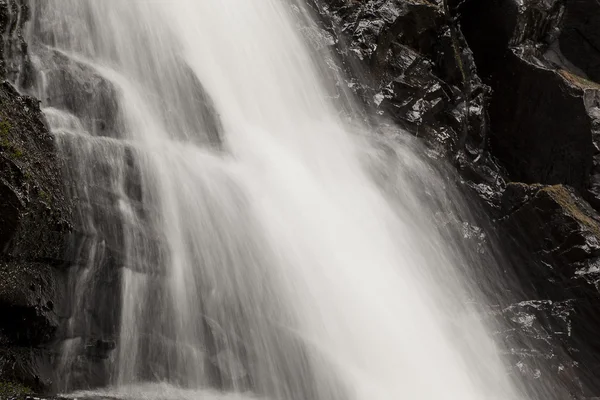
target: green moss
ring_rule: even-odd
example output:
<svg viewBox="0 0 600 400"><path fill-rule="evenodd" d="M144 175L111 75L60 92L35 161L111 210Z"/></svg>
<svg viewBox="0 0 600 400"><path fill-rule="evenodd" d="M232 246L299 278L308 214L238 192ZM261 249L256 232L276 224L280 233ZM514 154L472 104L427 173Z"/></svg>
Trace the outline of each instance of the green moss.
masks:
<svg viewBox="0 0 600 400"><path fill-rule="evenodd" d="M10 123L6 120L1 120L0 123L0 136L3 138L7 138L12 127Z"/></svg>
<svg viewBox="0 0 600 400"><path fill-rule="evenodd" d="M43 201L47 203L51 202L50 201L50 197L48 193L43 190L39 190L38 193L39 198Z"/></svg>
<svg viewBox="0 0 600 400"><path fill-rule="evenodd" d="M8 149L12 147L10 142L8 138L3 136L1 137L0 138L0 146L1 146L6 149Z"/></svg>
<svg viewBox="0 0 600 400"><path fill-rule="evenodd" d="M0 399L13 398L17 398L33 394L33 391L29 388L19 383L12 382L8 382L0 381Z"/></svg>
<svg viewBox="0 0 600 400"><path fill-rule="evenodd" d="M12 130L12 125L6 120L0 120L0 146L6 150L8 154L12 155L12 158L17 159L22 158L24 154L22 150L18 147L10 140L10 135L9 135L11 128Z"/></svg>
<svg viewBox="0 0 600 400"><path fill-rule="evenodd" d="M20 149L16 148L13 147L11 154L12 154L13 158L21 158L23 156L23 152Z"/></svg>

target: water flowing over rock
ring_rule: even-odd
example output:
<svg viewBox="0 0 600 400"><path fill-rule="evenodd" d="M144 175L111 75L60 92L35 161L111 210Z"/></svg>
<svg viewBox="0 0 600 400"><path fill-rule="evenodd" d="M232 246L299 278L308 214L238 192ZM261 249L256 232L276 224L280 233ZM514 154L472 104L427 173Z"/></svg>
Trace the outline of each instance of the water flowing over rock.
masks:
<svg viewBox="0 0 600 400"><path fill-rule="evenodd" d="M584 399L600 396L596 372L600 367L598 265L600 254L600 144L600 6L596 0L379 0L229 1L232 10L179 0L167 7L105 0L0 1L0 21L4 34L0 71L7 81L0 86L0 335L0 381L17 382L38 391L66 391L118 385L114 391L100 389L72 395L96 398L230 398L215 389L278 399L385 398L390 395L429 399L441 394L470 398ZM483 323L505 353L506 371L485 338ZM421 266L400 280L392 271L399 265ZM397 360L410 360L411 368L399 370ZM473 203L463 202L461 192L472 195ZM194 15L211 15L199 24ZM480 386L468 382L473 373Z"/></svg>

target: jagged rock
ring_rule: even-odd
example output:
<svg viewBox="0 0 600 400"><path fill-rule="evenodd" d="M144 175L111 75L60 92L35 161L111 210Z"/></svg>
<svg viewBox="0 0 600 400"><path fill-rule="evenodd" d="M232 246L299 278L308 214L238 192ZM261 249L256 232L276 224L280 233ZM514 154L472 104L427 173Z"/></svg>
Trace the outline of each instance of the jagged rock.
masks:
<svg viewBox="0 0 600 400"><path fill-rule="evenodd" d="M543 295L550 299L559 300L569 298L565 287L573 288L571 283L562 287L556 283L563 283L567 280L579 279L578 274L583 265L593 265L600 252L600 216L573 190L563 185L547 186L536 184L509 183L503 195L502 203L505 214L504 223L514 225L528 241L530 251L546 260L549 267L540 278L546 278L549 284ZM560 268L549 268L553 265L560 265ZM538 286L536 290L540 291L542 287Z"/></svg>
<svg viewBox="0 0 600 400"><path fill-rule="evenodd" d="M594 153L592 141L597 117L591 99L596 97L598 86L578 76L577 72L565 70L566 66L558 64L551 51L558 35L564 9L562 1L526 1L521 4L514 0L495 0L489 1L469 0L460 7L461 25L468 42L474 53L477 66L485 82L492 87L493 96L490 108L492 151L500 160L514 179L531 183L539 182L548 184L565 183L583 192L588 186Z"/></svg>
<svg viewBox="0 0 600 400"><path fill-rule="evenodd" d="M504 342L507 350L505 355L510 362L512 374L527 378L527 382L522 389L531 400L542 400L550 398L577 398L584 391L583 384L579 378L582 372L578 363L574 361L564 352L571 347L572 320L574 300L559 301L543 300L530 300L516 303L495 311L492 315L507 322L501 329L495 333L498 341Z"/></svg>
<svg viewBox="0 0 600 400"><path fill-rule="evenodd" d="M37 100L20 94L7 82L0 84L0 316L0 391L7 389L2 395L18 394L23 387L40 391L50 387L52 374L50 343L57 328L58 322L55 306L59 296L56 286L64 259L70 228L70 206L63 196L60 163L55 154L53 141L44 122ZM27 47L22 34L23 25L29 13L27 3L19 0L0 1L0 25L5 33L0 58L0 76L26 85L29 78L28 71L29 62L26 52Z"/></svg>
<svg viewBox="0 0 600 400"><path fill-rule="evenodd" d="M523 287L529 297L549 302L569 303L569 331L567 335L553 335L553 345L560 344L564 355L557 357L556 362L563 365L567 359L577 363L577 376L582 380L582 389L589 391L588 395L596 393L598 389L594 371L600 367L600 341L597 334L600 321L596 311L600 305L600 294L598 290L598 261L600 257L600 215L572 189L562 185L549 186L536 184L509 183L503 196L502 203L506 216L502 221L504 230L511 233L516 247L524 248L530 255L528 262L515 268L520 282L529 283ZM553 332L552 323L546 323L543 327L544 332ZM552 318L555 313L549 312L546 318Z"/></svg>
<svg viewBox="0 0 600 400"><path fill-rule="evenodd" d="M462 159L468 164L486 147L488 89L478 77L472 55L462 35L440 1L402 0L373 0L358 2L327 0L313 3L327 30L334 37L333 46L351 79L348 85L377 114L389 118L410 132L423 139L433 151L432 156L452 158L459 152L466 149L469 156ZM478 170L478 165L470 164L471 170ZM485 175L487 171L478 171L477 175Z"/></svg>
<svg viewBox="0 0 600 400"><path fill-rule="evenodd" d="M507 168L510 177L532 183L558 183L573 186L577 191L561 185L552 186L509 183L502 197L500 212L501 229L512 244L507 246L525 254L521 261L515 263L514 271L525 292L525 298L548 304L569 304L569 335L553 331L551 320L556 313L549 309L538 314L537 336L546 338L555 357L554 361L520 360L524 373L540 370L540 366L548 365L555 369L543 371L547 380L569 388L565 397L596 396L599 389L595 380L595 371L599 365L600 342L597 338L600 322L595 311L600 305L597 284L597 262L599 254L600 227L598 214L578 193L582 193L594 207L598 207L597 139L598 131L598 101L599 85L587 79L582 67L559 50L558 41L572 23L565 15L565 7L579 7L578 2L494 0L490 1L468 0L459 8L461 25L474 54L479 72L494 91L490 107L491 133L491 150ZM544 344L527 343L534 348L549 348ZM529 316L519 305L515 309Z"/></svg>
<svg viewBox="0 0 600 400"><path fill-rule="evenodd" d="M505 60L505 69L495 75L498 81L490 112L493 127L492 142L494 152L507 167L511 176L529 183L539 182L549 184L564 183L583 191L587 188L592 166L594 153L593 134L593 120L586 105L586 90L596 90L592 87L586 88L574 79L570 73L549 68L534 55L527 53L528 48L512 50Z"/></svg>
<svg viewBox="0 0 600 400"><path fill-rule="evenodd" d="M41 260L58 264L64 261L64 251L67 245L65 235L70 229L70 206L63 193L60 163L55 154L53 140L46 126L37 101L26 96L20 96L9 83L5 83L0 86L0 182L0 193L4 193L3 204L7 209L3 216L9 223L3 226L0 233L2 250L7 256L35 261Z"/></svg>

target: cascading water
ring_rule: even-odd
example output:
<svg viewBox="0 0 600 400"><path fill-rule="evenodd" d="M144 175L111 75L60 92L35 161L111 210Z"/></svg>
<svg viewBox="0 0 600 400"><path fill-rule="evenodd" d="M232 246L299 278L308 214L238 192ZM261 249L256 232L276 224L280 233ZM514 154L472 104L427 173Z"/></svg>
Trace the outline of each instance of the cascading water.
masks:
<svg viewBox="0 0 600 400"><path fill-rule="evenodd" d="M72 277L72 311L66 326L60 366L65 389L76 387L79 355L92 337L111 355L104 363L110 368L110 391L126 398L203 398L219 391L279 399L520 399L508 379L496 350L470 301L475 296L465 283L464 266L473 261L435 225L434 211L426 195L460 202L445 193L443 179L420 157L403 134L371 136L364 127L352 126L327 89L317 59L295 28L301 5L279 0L37 0L32 3L31 41L34 65L39 72L37 88L63 157L67 160L72 195L79 205L81 238ZM99 332L117 337L115 351L105 338L95 338Z"/></svg>

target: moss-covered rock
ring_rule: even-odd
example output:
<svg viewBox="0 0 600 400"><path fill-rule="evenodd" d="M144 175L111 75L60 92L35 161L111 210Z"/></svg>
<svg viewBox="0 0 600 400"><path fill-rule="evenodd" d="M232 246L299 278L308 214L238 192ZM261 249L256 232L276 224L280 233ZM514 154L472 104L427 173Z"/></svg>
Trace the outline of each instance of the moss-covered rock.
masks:
<svg viewBox="0 0 600 400"><path fill-rule="evenodd" d="M6 381L0 381L0 399L21 399L29 395L33 394L33 391L29 388L19 383Z"/></svg>
<svg viewBox="0 0 600 400"><path fill-rule="evenodd" d="M46 390L51 383L52 369L39 367L46 362L60 319L55 306L63 294L57 287L62 279L71 229L71 207L63 192L64 184L62 179L61 162L56 155L54 141L47 128L37 100L21 95L7 82L0 84L0 316L0 340L3 349L0 353L0 380L10 377L27 383L36 390ZM36 351L29 352L25 349L35 347Z"/></svg>

